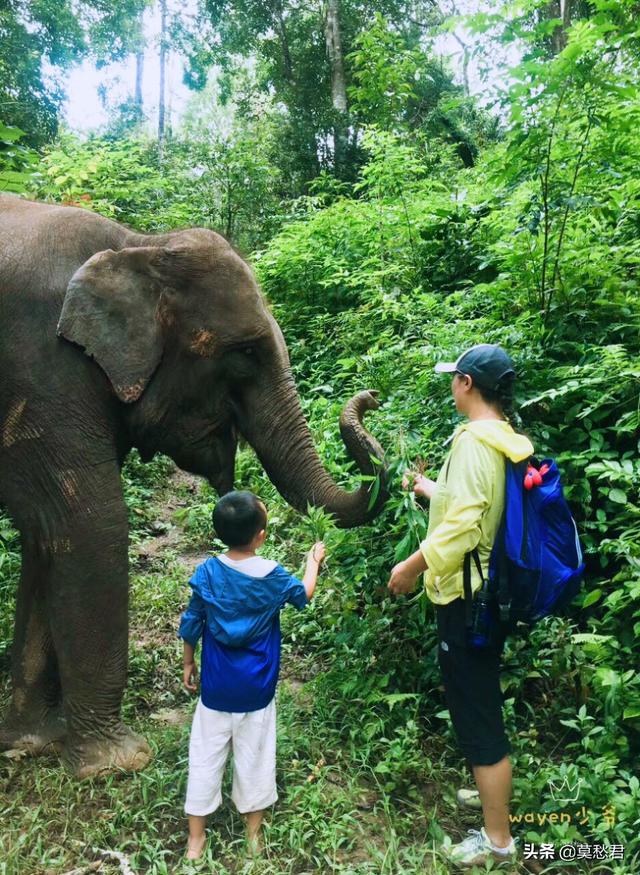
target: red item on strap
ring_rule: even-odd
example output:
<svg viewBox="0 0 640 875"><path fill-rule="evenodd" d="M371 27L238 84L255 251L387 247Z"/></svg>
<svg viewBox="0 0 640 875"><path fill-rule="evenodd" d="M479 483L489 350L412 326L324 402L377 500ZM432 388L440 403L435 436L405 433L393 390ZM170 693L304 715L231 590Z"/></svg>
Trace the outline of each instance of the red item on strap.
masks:
<svg viewBox="0 0 640 875"><path fill-rule="evenodd" d="M528 465L524 480L524 485L525 489L530 490L536 486L540 486L542 483L542 473L533 466L532 465Z"/></svg>

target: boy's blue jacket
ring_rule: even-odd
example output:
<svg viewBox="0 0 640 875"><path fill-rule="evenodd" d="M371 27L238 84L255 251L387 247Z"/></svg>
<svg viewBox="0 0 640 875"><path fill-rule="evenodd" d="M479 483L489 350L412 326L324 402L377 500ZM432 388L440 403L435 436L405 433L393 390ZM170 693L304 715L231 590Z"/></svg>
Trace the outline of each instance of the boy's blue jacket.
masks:
<svg viewBox="0 0 640 875"><path fill-rule="evenodd" d="M273 697L278 679L280 656L280 637L279 612L287 602L301 609L308 603L303 583L279 565L263 577L252 577L212 557L197 567L190 581L193 592L188 606L181 619L179 636L195 647L199 638L203 639L201 674L201 698L205 707L228 712L248 712L266 707Z"/></svg>

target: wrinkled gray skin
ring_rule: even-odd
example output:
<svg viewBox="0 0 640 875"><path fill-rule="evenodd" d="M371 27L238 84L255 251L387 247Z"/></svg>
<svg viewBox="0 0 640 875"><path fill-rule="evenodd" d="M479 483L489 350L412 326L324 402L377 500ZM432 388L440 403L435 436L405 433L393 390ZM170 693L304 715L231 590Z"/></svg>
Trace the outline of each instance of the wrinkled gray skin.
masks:
<svg viewBox="0 0 640 875"><path fill-rule="evenodd" d="M126 679L128 632L127 516L119 471L129 448L137 447L145 461L158 452L169 454L181 468L207 478L220 494L233 488L237 436L242 435L255 449L271 480L291 505L304 511L308 503L325 507L347 528L373 517L384 499L384 489L368 511L370 481L351 494L337 487L319 461L297 397L284 340L249 268L222 237L208 230L191 229L160 236L143 236L85 210L33 203L0 194L0 498L21 533L23 560L16 615L12 671L13 697L0 732L1 746L61 750L68 766L81 778L114 768L143 768L151 754L145 741L120 722L120 706ZM359 423L365 410L378 406L371 394L363 391L346 405L340 424L344 442L363 473L374 473L369 454L382 459L381 448Z"/></svg>

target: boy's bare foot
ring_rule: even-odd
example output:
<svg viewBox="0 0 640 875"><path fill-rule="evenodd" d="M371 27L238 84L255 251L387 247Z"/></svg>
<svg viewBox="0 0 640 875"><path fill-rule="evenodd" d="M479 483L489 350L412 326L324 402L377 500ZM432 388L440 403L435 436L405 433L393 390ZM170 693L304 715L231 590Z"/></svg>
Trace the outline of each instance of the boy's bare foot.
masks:
<svg viewBox="0 0 640 875"><path fill-rule="evenodd" d="M187 860L197 860L202 856L206 840L206 834L203 833L201 837L189 837L186 853L185 855Z"/></svg>
<svg viewBox="0 0 640 875"><path fill-rule="evenodd" d="M247 832L247 848L249 856L259 856L263 853L264 847L262 835L260 829L256 832L252 833Z"/></svg>
<svg viewBox="0 0 640 875"><path fill-rule="evenodd" d="M264 810L258 810L244 814L246 825L247 848L250 856L259 856L263 850L263 843L261 827L264 815Z"/></svg>

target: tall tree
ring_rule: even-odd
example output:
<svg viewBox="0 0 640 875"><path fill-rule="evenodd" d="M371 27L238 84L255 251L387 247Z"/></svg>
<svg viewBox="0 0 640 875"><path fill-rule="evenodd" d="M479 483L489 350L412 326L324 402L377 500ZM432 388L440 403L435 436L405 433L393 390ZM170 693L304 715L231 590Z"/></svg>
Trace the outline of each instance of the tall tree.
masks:
<svg viewBox="0 0 640 875"><path fill-rule="evenodd" d="M125 57L131 50L132 23L144 5L145 0L120 0L110 3L99 0L40 0L36 3L28 0L5 0L0 6L0 114L3 120L24 130L30 143L36 146L54 137L57 128L58 112L64 97L63 72L86 57L92 57L100 64Z"/></svg>
<svg viewBox="0 0 640 875"><path fill-rule="evenodd" d="M331 93L332 103L336 116L334 127L334 163L336 171L340 171L343 165L348 122L347 111L347 95L340 23L340 0L328 0L327 4L325 22L325 36L327 52L331 71Z"/></svg>
<svg viewBox="0 0 640 875"><path fill-rule="evenodd" d="M167 7L166 0L160 0L161 21L160 42L160 59L159 98L158 121L158 148L160 160L162 162L165 136L165 94L166 88L165 84L166 74L167 46Z"/></svg>
<svg viewBox="0 0 640 875"><path fill-rule="evenodd" d="M135 54L135 86L133 102L133 116L137 124L140 123L144 117L143 92L146 41L145 38L145 9L142 9L136 21L136 34L133 39L133 50Z"/></svg>
<svg viewBox="0 0 640 875"><path fill-rule="evenodd" d="M202 83L202 67L214 63L222 67L230 80L239 58L254 58L257 88L274 96L277 103L286 108L282 121L284 148L295 156L306 180L314 178L322 167L353 175L352 160L346 155L348 132L353 131L352 146L357 142L357 127L370 119L355 116L349 109L348 98L353 72L350 57L359 35L373 23L378 12L384 15L389 27L410 46L417 47L425 24L433 15L433 0L317 0L312 3L301 3L296 0L202 0L212 28L211 38L192 54L193 66L188 76L195 82Z"/></svg>
<svg viewBox="0 0 640 875"><path fill-rule="evenodd" d="M136 109L141 116L143 112L143 87L144 65L144 50L141 46L136 53L136 69L135 88L134 101Z"/></svg>

